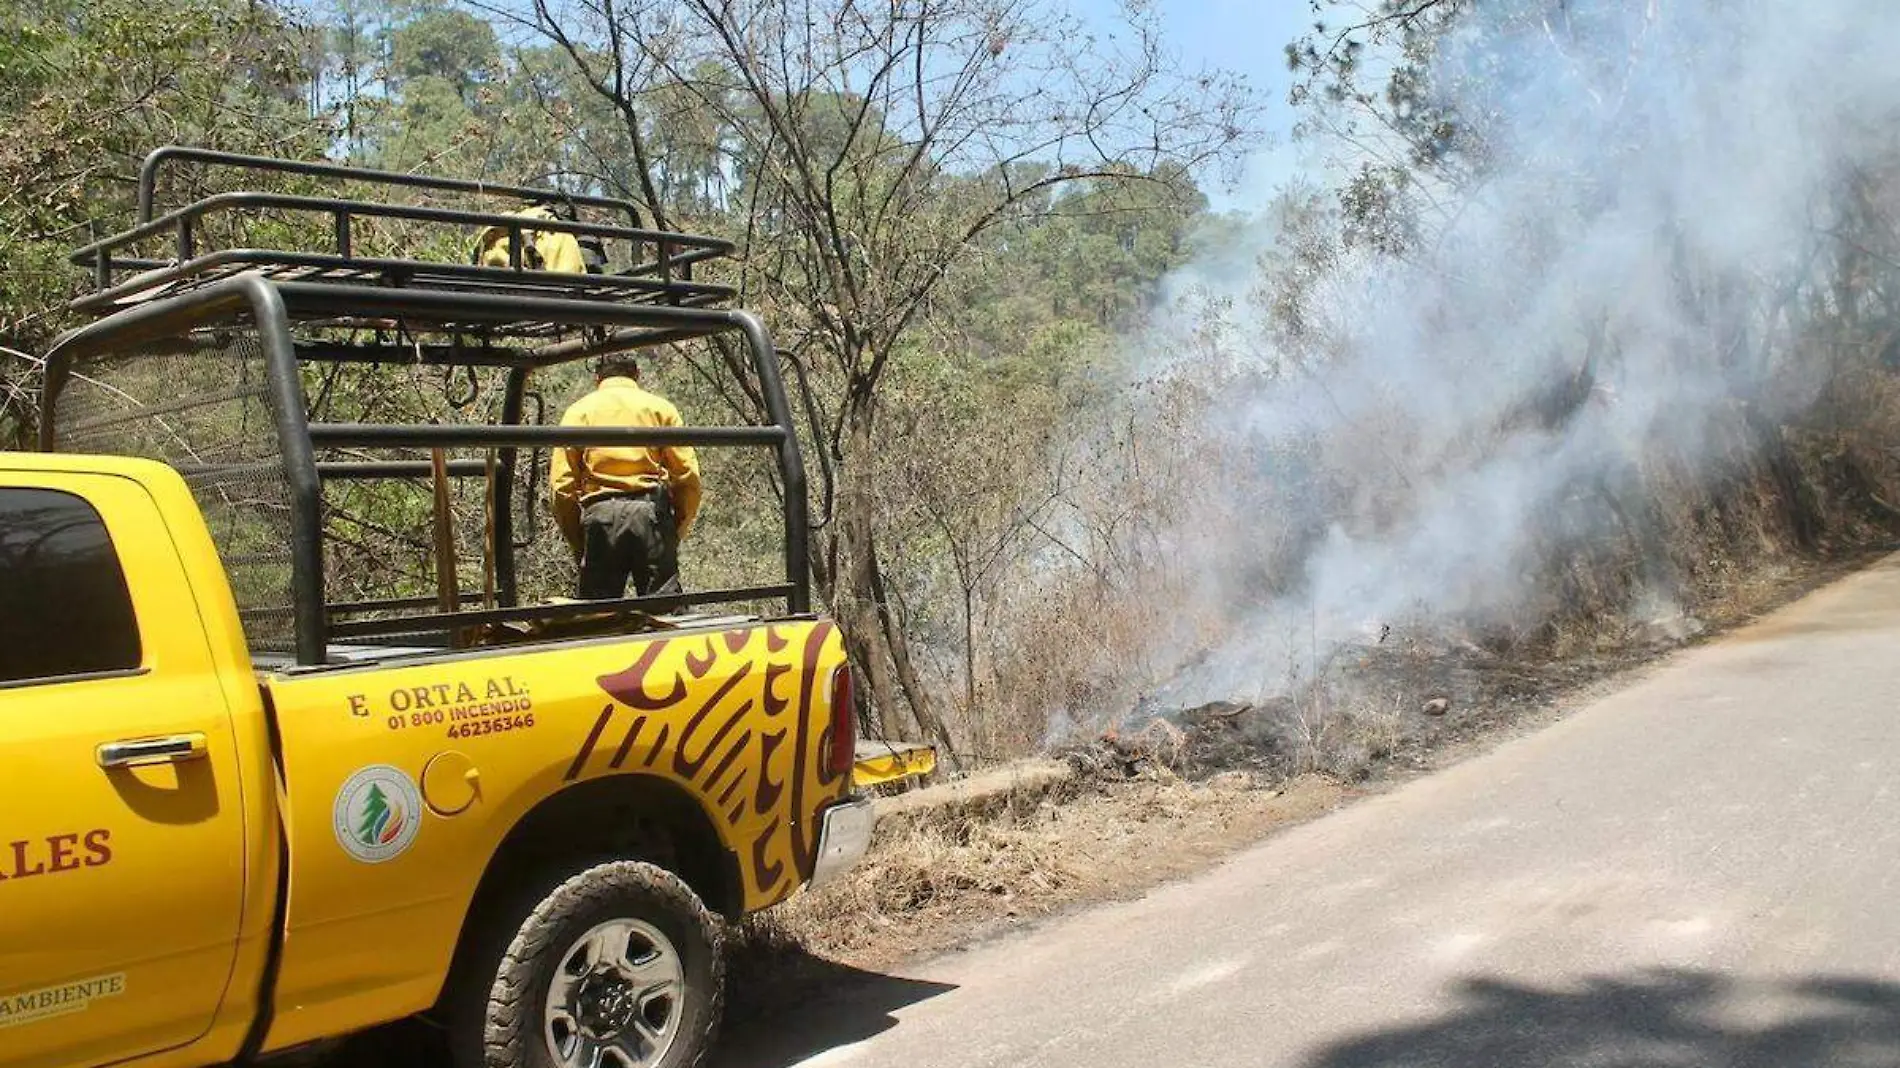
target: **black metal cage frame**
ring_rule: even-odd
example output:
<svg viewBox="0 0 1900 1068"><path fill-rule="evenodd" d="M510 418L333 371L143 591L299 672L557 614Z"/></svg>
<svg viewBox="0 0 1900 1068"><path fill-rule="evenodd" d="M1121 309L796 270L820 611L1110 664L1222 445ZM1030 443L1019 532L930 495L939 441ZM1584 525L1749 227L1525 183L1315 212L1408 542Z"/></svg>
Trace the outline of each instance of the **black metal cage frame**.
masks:
<svg viewBox="0 0 1900 1068"><path fill-rule="evenodd" d="M81 362L226 329L254 330L261 348L291 513L290 573L297 663L322 665L331 640L449 633L491 624L558 621L584 616L651 617L693 606L783 599L788 616L809 614L808 505L803 462L776 350L764 324L746 311L714 307L731 289L691 280L692 266L733 249L718 239L646 229L629 202L552 191L169 147L151 153L140 173L140 226L79 250L73 262L92 267L97 288L73 304L103 316L62 336L48 353L40 447L58 449L57 412L62 391ZM512 500L522 450L612 445L745 447L773 449L782 490L784 582L768 585L551 605L519 605ZM434 597L329 603L324 579L322 486L326 481L411 478L430 474L430 461L318 461L320 448L494 450L493 564L498 606L444 610ZM719 335L736 335L750 355L769 421L766 425L671 428L557 427L524 422L531 373L591 356ZM310 422L300 366L340 361L506 368L499 422L456 425ZM157 177L172 160L395 187L472 193L530 203L560 200L626 213L633 226L617 226L338 198L242 193L218 194L164 215L155 215ZM356 257L349 238L350 219L372 216L459 227L504 227L514 252L507 268ZM337 248L328 254L264 249L199 250L195 239L203 220L217 211L256 206L325 213L336 223ZM636 250L631 267L619 273L564 274L525 269L519 252L530 232L564 232L625 241ZM177 237L176 259L155 261L126 251L167 231ZM487 463L456 459L443 467L449 477L486 477ZM446 340L433 345L389 342L388 325ZM434 612L355 618L433 606Z"/></svg>

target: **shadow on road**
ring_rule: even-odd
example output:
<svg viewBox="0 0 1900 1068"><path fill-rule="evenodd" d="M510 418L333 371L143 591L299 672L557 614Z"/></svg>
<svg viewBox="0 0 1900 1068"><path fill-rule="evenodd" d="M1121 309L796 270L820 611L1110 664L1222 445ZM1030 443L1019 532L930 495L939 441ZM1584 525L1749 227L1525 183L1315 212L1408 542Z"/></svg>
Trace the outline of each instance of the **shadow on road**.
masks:
<svg viewBox="0 0 1900 1068"><path fill-rule="evenodd" d="M708 1060L708 1068L785 1068L824 1051L871 1037L897 1024L892 1012L954 989L948 985L869 972L814 957L798 949L773 947L769 950L736 953L729 972L728 1005L720 1040ZM449 1057L442 1033L421 1020L407 1020L352 1037L314 1062L314 1068L447 1068Z"/></svg>
<svg viewBox="0 0 1900 1068"><path fill-rule="evenodd" d="M896 1026L895 1011L951 991L955 986L866 971L799 953L790 961L778 959L763 967L736 961L731 986L731 1004L720 1044L709 1059L709 1068L784 1068L828 1050L865 1040Z"/></svg>
<svg viewBox="0 0 1900 1068"><path fill-rule="evenodd" d="M1821 977L1777 983L1742 982L1710 972L1673 970L1591 980L1570 989L1545 989L1486 978L1467 980L1460 991L1465 1004L1458 1010L1432 1022L1377 1032L1331 1045L1304 1062L1306 1068L1501 1068L1664 1065L1674 1068L1799 1068L1803 1066L1900 1067L1900 984L1844 977Z"/></svg>

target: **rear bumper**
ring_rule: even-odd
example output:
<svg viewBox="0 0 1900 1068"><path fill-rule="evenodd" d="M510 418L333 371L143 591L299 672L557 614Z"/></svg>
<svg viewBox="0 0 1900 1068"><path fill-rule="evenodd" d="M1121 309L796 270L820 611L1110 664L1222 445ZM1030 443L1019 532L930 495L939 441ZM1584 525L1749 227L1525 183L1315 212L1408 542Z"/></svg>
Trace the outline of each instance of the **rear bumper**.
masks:
<svg viewBox="0 0 1900 1068"><path fill-rule="evenodd" d="M843 801L825 810L822 816L818 842L818 853L809 886L819 886L847 872L859 863L869 846L876 818L869 799Z"/></svg>

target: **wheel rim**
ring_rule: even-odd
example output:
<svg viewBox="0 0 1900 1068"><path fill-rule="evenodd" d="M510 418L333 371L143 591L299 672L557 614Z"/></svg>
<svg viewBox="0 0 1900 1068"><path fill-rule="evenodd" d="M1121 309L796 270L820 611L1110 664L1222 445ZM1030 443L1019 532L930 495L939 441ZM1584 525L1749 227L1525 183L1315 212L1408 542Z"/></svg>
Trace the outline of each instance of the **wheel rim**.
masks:
<svg viewBox="0 0 1900 1068"><path fill-rule="evenodd" d="M563 1068L649 1068L665 1057L680 1029L685 988L682 959L671 941L657 928L639 920L619 919L600 923L573 941L559 959L545 1001L544 1034L552 1060Z"/></svg>

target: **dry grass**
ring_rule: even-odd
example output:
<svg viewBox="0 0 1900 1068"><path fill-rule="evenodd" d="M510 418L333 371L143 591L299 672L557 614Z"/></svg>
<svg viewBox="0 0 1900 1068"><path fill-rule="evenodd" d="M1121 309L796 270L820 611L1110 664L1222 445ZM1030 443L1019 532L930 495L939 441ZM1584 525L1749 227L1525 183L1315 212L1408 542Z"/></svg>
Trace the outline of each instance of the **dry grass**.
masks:
<svg viewBox="0 0 1900 1068"><path fill-rule="evenodd" d="M1316 777L1268 788L1247 774L1232 773L1196 783L1153 765L1131 780L1113 781L1078 775L972 814L963 807L930 810L880 822L878 838L865 862L838 883L807 893L749 922L741 936L741 972L792 949L868 968L888 967L921 952L940 951L1079 904L1129 894L1199 868L1287 822L1328 809L1345 794L1336 783Z"/></svg>
<svg viewBox="0 0 1900 1068"><path fill-rule="evenodd" d="M1384 685L1397 663L1389 649L1371 650L1379 675L1368 689L1347 654L1273 659L1302 644L1260 631L1298 618L1307 567L1336 524L1372 541L1408 521L1417 494L1344 456L1316 468L1249 455L1189 413L1178 430L1116 441L1092 475L1140 477L1111 493L1082 475L1076 522L1094 533L1008 580L986 609L974 702L950 711L955 734L979 763L1079 741L1142 712L1186 677L1197 700L1248 696L1202 690L1203 667L1210 651L1260 646L1259 683L1284 670L1292 687L1317 670L1322 691L1294 694L1273 728L1287 773L1375 761L1415 733L1414 706L1434 671L1449 676L1450 694L1460 706L1492 699L1490 679L1524 674L1533 690L1564 680L1573 665L1612 669L1733 623L1813 567L1894 542L1900 521L1900 375L1842 374L1832 392L1797 419L1779 423L1743 406L1711 418L1706 445L1686 452L1670 433L1629 445L1635 462L1612 477L1580 478L1528 524L1526 552L1473 607L1420 603L1398 611L1392 641L1412 640L1407 669L1418 684ZM1182 449L1195 456L1197 492L1156 476ZM939 680L946 693L961 693L962 677L954 670ZM1177 496L1154 498L1157 484Z"/></svg>

